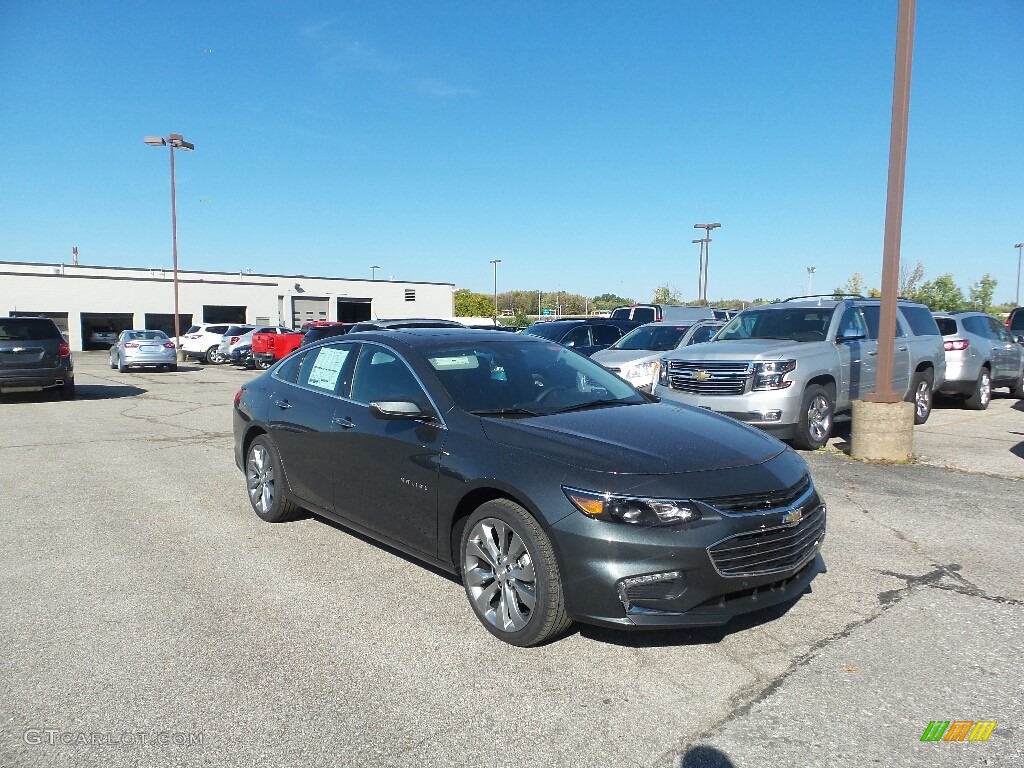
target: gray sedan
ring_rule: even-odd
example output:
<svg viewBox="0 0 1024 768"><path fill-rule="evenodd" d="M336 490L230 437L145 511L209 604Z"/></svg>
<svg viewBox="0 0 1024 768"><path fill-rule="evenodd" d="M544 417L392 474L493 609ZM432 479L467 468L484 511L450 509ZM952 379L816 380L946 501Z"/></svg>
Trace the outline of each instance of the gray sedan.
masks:
<svg viewBox="0 0 1024 768"><path fill-rule="evenodd" d="M123 373L132 367L156 367L172 371L177 369L177 350L175 344L162 330L126 330L121 332L115 344L110 350L109 366Z"/></svg>

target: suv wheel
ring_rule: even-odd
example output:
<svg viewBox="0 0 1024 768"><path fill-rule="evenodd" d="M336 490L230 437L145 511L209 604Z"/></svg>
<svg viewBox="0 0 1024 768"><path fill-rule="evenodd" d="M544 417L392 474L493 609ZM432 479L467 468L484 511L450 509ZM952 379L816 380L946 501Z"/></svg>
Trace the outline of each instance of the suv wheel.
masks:
<svg viewBox="0 0 1024 768"><path fill-rule="evenodd" d="M205 357L207 363L212 364L220 364L223 360L223 359L219 352L219 345L213 345L207 351Z"/></svg>
<svg viewBox="0 0 1024 768"><path fill-rule="evenodd" d="M562 633L573 622L566 611L558 567L550 540L538 523L524 508L507 499L497 499L481 505L470 517L463 530L460 552L464 587L471 606L484 627L496 637L512 645L523 647L540 644Z"/></svg>
<svg viewBox="0 0 1024 768"><path fill-rule="evenodd" d="M795 447L806 450L816 450L824 446L831 435L835 408L833 397L827 388L819 385L810 385L805 391L802 401L796 435L793 441Z"/></svg>
<svg viewBox="0 0 1024 768"><path fill-rule="evenodd" d="M991 399L991 375L988 368L982 368L977 381L974 393L965 400L965 408L973 410L986 410Z"/></svg>
<svg viewBox="0 0 1024 768"><path fill-rule="evenodd" d="M924 424L929 418L932 408L932 384L933 380L931 371L923 371L915 374L912 388L906 400L914 403L915 408L914 415L914 425Z"/></svg>

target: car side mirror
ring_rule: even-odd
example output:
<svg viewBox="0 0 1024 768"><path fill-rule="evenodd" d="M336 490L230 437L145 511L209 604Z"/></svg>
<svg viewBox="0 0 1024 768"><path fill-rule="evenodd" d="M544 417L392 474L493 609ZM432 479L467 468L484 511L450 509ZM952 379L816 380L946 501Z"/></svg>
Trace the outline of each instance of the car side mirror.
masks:
<svg viewBox="0 0 1024 768"><path fill-rule="evenodd" d="M1024 344L1024 334L1018 334L1014 336L1014 338L1017 343Z"/></svg>
<svg viewBox="0 0 1024 768"><path fill-rule="evenodd" d="M415 402L404 400L397 400L393 401L374 401L369 404L369 411L373 417L385 420L412 420L433 417L432 413L425 411Z"/></svg>
<svg viewBox="0 0 1024 768"><path fill-rule="evenodd" d="M847 332L845 333L840 333L837 337L837 342L841 343L867 340L866 334L858 332Z"/></svg>

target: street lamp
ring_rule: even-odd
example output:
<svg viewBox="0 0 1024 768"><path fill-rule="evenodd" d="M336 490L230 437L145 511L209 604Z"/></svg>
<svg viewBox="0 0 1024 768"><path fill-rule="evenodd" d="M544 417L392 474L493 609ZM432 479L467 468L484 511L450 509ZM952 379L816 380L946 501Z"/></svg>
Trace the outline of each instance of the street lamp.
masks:
<svg viewBox="0 0 1024 768"><path fill-rule="evenodd" d="M1018 267L1017 276L1016 295L1015 306L1020 306L1020 286L1021 264L1021 252L1024 247L1024 242L1016 243L1014 247L1018 249Z"/></svg>
<svg viewBox="0 0 1024 768"><path fill-rule="evenodd" d="M699 265L698 288L698 302L700 301L703 289L704 269L704 239L702 238L692 240L692 243L699 244Z"/></svg>
<svg viewBox="0 0 1024 768"><path fill-rule="evenodd" d="M816 267L807 267L808 279L808 285L807 292L809 296L813 294L813 276L816 271Z"/></svg>
<svg viewBox="0 0 1024 768"><path fill-rule="evenodd" d="M694 229L705 229L707 234L704 246L703 279L702 292L702 298L705 304L707 303L707 286L709 262L709 252L711 239L710 234L711 230L720 228L722 224L717 223L695 224Z"/></svg>
<svg viewBox="0 0 1024 768"><path fill-rule="evenodd" d="M494 275L494 315L495 323L497 320L498 313L497 290L497 264L501 263L501 259L495 259L488 262L493 265Z"/></svg>
<svg viewBox="0 0 1024 768"><path fill-rule="evenodd" d="M375 272L376 270L382 268L378 265L372 265L371 267L370 265L371 273L371 280L375 280Z"/></svg>
<svg viewBox="0 0 1024 768"><path fill-rule="evenodd" d="M174 296L174 328L176 345L180 345L179 292L178 265L176 230L175 175L174 162L174 149L189 151L194 150L194 145L184 140L181 134L170 133L167 138L150 136L144 137L144 142L151 146L168 146L170 158L171 207L172 219L173 284Z"/></svg>

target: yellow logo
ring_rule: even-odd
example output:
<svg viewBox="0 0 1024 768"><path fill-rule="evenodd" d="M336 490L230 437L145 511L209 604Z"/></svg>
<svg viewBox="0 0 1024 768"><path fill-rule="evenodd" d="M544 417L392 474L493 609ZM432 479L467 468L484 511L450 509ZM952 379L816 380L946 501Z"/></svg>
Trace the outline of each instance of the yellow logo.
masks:
<svg viewBox="0 0 1024 768"><path fill-rule="evenodd" d="M698 370L693 374L693 378L702 381L709 379L713 376L709 371L703 370Z"/></svg>
<svg viewBox="0 0 1024 768"><path fill-rule="evenodd" d="M782 521L783 525L793 525L801 521L804 513L799 509L794 509L783 516Z"/></svg>

